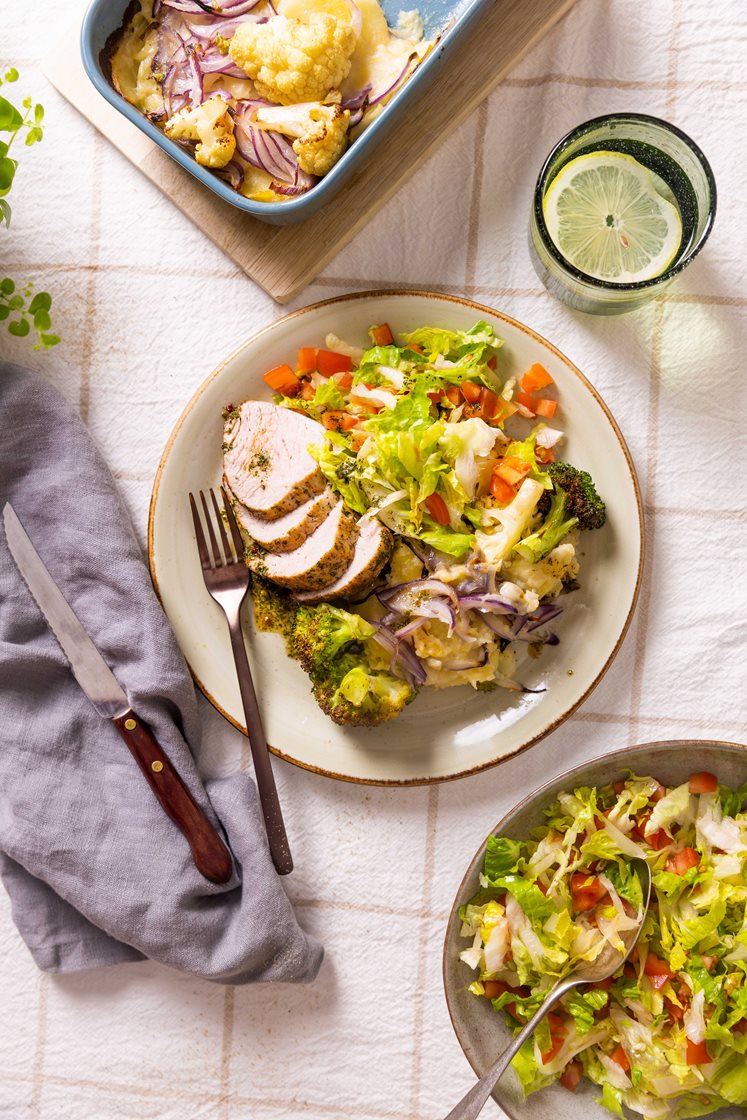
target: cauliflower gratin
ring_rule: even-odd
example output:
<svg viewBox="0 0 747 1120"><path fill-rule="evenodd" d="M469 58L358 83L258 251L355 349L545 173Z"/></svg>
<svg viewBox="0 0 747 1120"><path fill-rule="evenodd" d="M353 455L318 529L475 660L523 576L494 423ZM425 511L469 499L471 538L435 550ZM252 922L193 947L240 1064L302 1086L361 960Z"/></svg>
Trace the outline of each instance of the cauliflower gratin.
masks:
<svg viewBox="0 0 747 1120"><path fill-rule="evenodd" d="M111 38L104 53L115 89L162 129L169 138L190 148L199 164L216 172L243 196L259 201L280 201L305 193L330 171L348 147L376 117L433 46L433 41L425 39L418 11L403 11L395 28L389 27L377 0L185 0L135 0L128 9L125 26Z"/></svg>
<svg viewBox="0 0 747 1120"><path fill-rule="evenodd" d="M580 538L605 524L606 509L588 473L564 461L560 406L552 376L539 364L506 379L496 372L500 341L490 325L480 321L467 331L423 327L396 338L387 323L370 329L371 344L365 351L328 334L325 348L302 347L294 365L277 365L264 378L275 394L274 405L253 400L225 411L224 482L246 542L258 626L284 633L289 653L307 669L318 704L338 723L374 724L398 715L421 689L466 685L482 690L530 691L520 679L527 660L561 641L550 624L563 613L563 598L578 588Z"/></svg>

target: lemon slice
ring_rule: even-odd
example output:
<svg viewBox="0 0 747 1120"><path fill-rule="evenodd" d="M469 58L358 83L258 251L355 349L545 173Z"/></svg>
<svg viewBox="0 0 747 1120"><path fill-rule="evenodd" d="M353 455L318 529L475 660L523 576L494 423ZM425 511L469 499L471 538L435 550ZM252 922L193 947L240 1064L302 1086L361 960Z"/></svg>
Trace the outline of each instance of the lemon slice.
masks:
<svg viewBox="0 0 747 1120"><path fill-rule="evenodd" d="M553 242L568 262L587 275L613 283L632 283L654 279L663 274L676 258L682 241L682 225L678 208L661 193L651 172L634 158L622 152L595 151L577 157L567 163L556 176L545 194L543 209L546 226ZM664 191L667 186L659 180Z"/></svg>

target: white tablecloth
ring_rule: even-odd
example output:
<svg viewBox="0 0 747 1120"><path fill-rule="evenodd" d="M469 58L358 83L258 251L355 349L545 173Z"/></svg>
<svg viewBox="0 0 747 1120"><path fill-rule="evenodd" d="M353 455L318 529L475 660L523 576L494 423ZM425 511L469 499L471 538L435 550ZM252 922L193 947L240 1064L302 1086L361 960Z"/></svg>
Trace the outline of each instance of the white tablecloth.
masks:
<svg viewBox="0 0 747 1120"><path fill-rule="evenodd" d="M335 783L278 762L275 767L298 865L288 887L302 922L327 945L326 963L313 987L222 989L147 963L65 978L40 977L12 925L7 900L0 895L0 1116L9 1120L270 1120L335 1118L429 1120L445 1115L472 1077L451 1030L441 990L440 955L446 915L466 862L505 809L559 768L630 743L681 737L747 740L746 424L747 178L745 171L747 8L738 0L579 0L573 10L338 257L294 306L354 289L408 285L470 295L527 322L568 354L601 390L622 428L637 464L647 511L648 557L637 615L614 666L582 709L543 744L490 772L451 784L395 792ZM71 7L53 0L17 5L4 0L0 16L0 51L23 72L17 90L33 92L48 108L43 146L21 152L12 229L0 231L2 271L50 288L61 345L44 356L0 331L3 355L41 369L80 409L118 478L143 542L152 477L165 441L186 400L212 367L248 333L284 312L248 280L45 83L38 63L69 23ZM710 244L668 296L627 317L600 319L571 312L544 293L527 259L526 230L531 189L541 160L559 136L579 121L616 109L645 111L676 122L704 147L719 185L719 211ZM236 766L241 738L204 703L207 771Z"/></svg>

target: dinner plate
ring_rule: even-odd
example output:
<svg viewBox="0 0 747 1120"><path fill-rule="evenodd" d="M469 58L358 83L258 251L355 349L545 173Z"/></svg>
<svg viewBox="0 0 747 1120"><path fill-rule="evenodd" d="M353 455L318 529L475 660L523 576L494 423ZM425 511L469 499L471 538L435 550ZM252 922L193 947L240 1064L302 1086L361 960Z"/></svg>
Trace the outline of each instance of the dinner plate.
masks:
<svg viewBox="0 0 747 1120"><path fill-rule="evenodd" d="M188 492L221 483L222 408L250 397L270 399L261 374L282 362L293 363L299 346L322 346L329 331L352 344L366 345L369 325L387 321L396 333L425 325L464 329L483 318L506 343L499 352L499 374L520 374L536 361L544 364L558 385L567 459L590 472L608 507L608 525L584 537L580 590L563 598L564 612L555 626L561 643L519 663L518 676L535 693L477 692L467 686L422 692L397 719L374 728L338 727L315 705L306 673L286 655L283 638L274 633L255 633L248 604L245 629L268 741L277 755L315 772L354 782L401 785L421 784L460 777L494 765L538 742L572 713L596 685L613 660L629 624L636 601L642 570L643 522L639 488L630 455L616 423L596 390L574 365L536 332L502 313L470 301L434 293L389 291L356 294L321 302L289 314L251 336L213 371L185 408L165 448L154 483L149 520L149 559L153 582L198 686L220 713L245 731L238 686L224 616L204 589L187 499Z"/></svg>
<svg viewBox="0 0 747 1120"><path fill-rule="evenodd" d="M623 777L627 769L641 775L652 775L668 786L682 785L694 771L706 770L716 774L722 784L739 789L747 778L747 746L714 741L668 741L638 745L589 761L552 780L517 806L492 829L490 833L524 840L532 829L545 822L543 811L562 791L583 786L601 786ZM468 989L476 974L459 960L459 953L471 944L460 936L459 908L477 892L487 836L470 863L453 903L445 938L443 956L443 982L451 1021L463 1051L477 1076L483 1075L514 1036L501 1015L494 1013L488 1000L476 998ZM574 1095L557 1082L524 1100L517 1075L510 1068L503 1076L492 1096L511 1120L576 1120L581 1116L590 1120L609 1120L610 1113L596 1103L600 1088L584 1078ZM744 1117L743 1110L734 1106L710 1114L713 1120L737 1120ZM457 1102L444 1100L443 1114Z"/></svg>

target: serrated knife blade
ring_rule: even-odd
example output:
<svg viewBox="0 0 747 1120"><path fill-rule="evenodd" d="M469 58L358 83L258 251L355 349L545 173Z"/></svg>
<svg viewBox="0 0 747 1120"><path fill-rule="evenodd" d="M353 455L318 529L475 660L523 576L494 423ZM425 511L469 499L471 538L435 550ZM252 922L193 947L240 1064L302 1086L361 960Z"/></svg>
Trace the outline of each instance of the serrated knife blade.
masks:
<svg viewBox="0 0 747 1120"><path fill-rule="evenodd" d="M126 695L41 559L11 504L7 503L2 511L8 547L19 570L41 612L64 652L80 686L101 715L110 719L123 715L130 707Z"/></svg>

